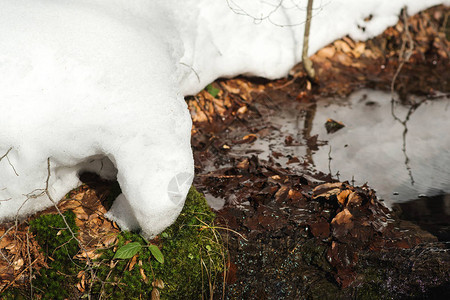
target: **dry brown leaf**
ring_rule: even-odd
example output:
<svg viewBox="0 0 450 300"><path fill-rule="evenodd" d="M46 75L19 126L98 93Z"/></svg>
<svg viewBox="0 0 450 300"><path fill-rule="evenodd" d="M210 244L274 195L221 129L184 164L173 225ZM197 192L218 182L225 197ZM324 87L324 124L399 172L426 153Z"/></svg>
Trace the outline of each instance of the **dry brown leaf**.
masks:
<svg viewBox="0 0 450 300"><path fill-rule="evenodd" d="M88 215L82 206L78 206L71 210L75 213L75 214L78 219L83 220L88 220L89 216Z"/></svg>
<svg viewBox="0 0 450 300"><path fill-rule="evenodd" d="M129 265L128 270L129 271L133 270L134 267L137 261L137 256L138 256L137 254L133 256L131 260Z"/></svg>
<svg viewBox="0 0 450 300"><path fill-rule="evenodd" d="M288 193L289 199L296 200L298 200L302 198L303 197L300 191L295 190L291 189L290 189Z"/></svg>
<svg viewBox="0 0 450 300"><path fill-rule="evenodd" d="M0 249L6 248L8 246L12 245L13 242L14 244L14 240L10 237L8 236L4 236L0 241Z"/></svg>
<svg viewBox="0 0 450 300"><path fill-rule="evenodd" d="M318 51L316 55L320 57L327 58L331 58L335 55L336 51L336 48L333 46L328 46Z"/></svg>
<svg viewBox="0 0 450 300"><path fill-rule="evenodd" d="M104 247L108 247L112 244L113 244L117 241L117 237L114 235L109 235L111 236L107 236L103 238L102 243Z"/></svg>
<svg viewBox="0 0 450 300"><path fill-rule="evenodd" d="M84 198L85 192L80 192L82 193L78 193L71 197L72 198L76 200L80 201Z"/></svg>
<svg viewBox="0 0 450 300"><path fill-rule="evenodd" d="M334 42L334 44L337 50L339 51L339 50L346 54L350 54L352 51L351 47L345 42L342 40L338 40Z"/></svg>
<svg viewBox="0 0 450 300"><path fill-rule="evenodd" d="M144 269L142 268L141 267L139 271L142 278L145 283L148 283L148 279L144 272Z"/></svg>
<svg viewBox="0 0 450 300"><path fill-rule="evenodd" d="M347 55L342 53L338 53L336 56L336 57L339 62L340 63L345 66L351 66L353 62L353 60Z"/></svg>
<svg viewBox="0 0 450 300"><path fill-rule="evenodd" d="M24 260L22 258L18 258L18 259L14 261L12 265L13 265L14 270L16 271L20 269L21 269L24 264Z"/></svg>
<svg viewBox="0 0 450 300"><path fill-rule="evenodd" d="M352 52L352 53L355 58L359 58L365 51L365 43L359 42L358 42Z"/></svg>
<svg viewBox="0 0 450 300"><path fill-rule="evenodd" d="M334 182L336 183L325 183L315 187L313 190L313 193L314 195L321 194L329 190L336 189L334 188L339 188L339 189L343 187L343 183L339 182Z"/></svg>
<svg viewBox="0 0 450 300"><path fill-rule="evenodd" d="M158 289L157 288L153 288L151 294L151 300L160 300L160 293Z"/></svg>
<svg viewBox="0 0 450 300"><path fill-rule="evenodd" d="M77 288L80 292L84 292L85 290L81 285L81 283L77 283Z"/></svg>
<svg viewBox="0 0 450 300"><path fill-rule="evenodd" d="M348 197L348 199L347 206L354 207L359 206L361 205L363 200L362 199L356 192L352 192Z"/></svg>
<svg viewBox="0 0 450 300"><path fill-rule="evenodd" d="M93 260L98 258L102 255L101 253L97 253L95 247L94 249L85 251L81 251L79 254L75 255L75 258L80 259L85 259L88 255L91 260Z"/></svg>
<svg viewBox="0 0 450 300"><path fill-rule="evenodd" d="M236 167L240 169L248 169L249 165L249 161L247 158L242 161L238 163Z"/></svg>
<svg viewBox="0 0 450 300"><path fill-rule="evenodd" d="M354 48L355 47L355 43L352 39L347 36L345 36L341 39L351 48Z"/></svg>
<svg viewBox="0 0 450 300"><path fill-rule="evenodd" d="M84 290L85 288L85 274L84 272L81 278L81 281L80 281L82 289Z"/></svg>
<svg viewBox="0 0 450 300"><path fill-rule="evenodd" d="M164 282L160 279L156 279L156 280L152 282L152 286L160 289L163 289L165 286Z"/></svg>
<svg viewBox="0 0 450 300"><path fill-rule="evenodd" d="M248 110L247 106L243 105L245 106L241 106L237 111L237 113L241 115L245 114Z"/></svg>
<svg viewBox="0 0 450 300"><path fill-rule="evenodd" d="M80 228L82 228L85 224L83 221L77 218L75 218L75 225Z"/></svg>

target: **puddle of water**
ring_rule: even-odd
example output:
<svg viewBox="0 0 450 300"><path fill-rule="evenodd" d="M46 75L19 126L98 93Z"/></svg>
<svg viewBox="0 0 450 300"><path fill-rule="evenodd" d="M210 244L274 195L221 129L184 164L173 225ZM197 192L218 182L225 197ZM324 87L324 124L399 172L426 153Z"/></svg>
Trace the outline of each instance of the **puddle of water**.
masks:
<svg viewBox="0 0 450 300"><path fill-rule="evenodd" d="M206 201L211 208L215 210L219 210L223 208L225 204L225 199L220 198L212 196L210 193L204 193Z"/></svg>
<svg viewBox="0 0 450 300"><path fill-rule="evenodd" d="M319 134L319 138L327 140L329 145L320 147L312 156L317 169L325 172L331 170L332 175L339 172L341 180L355 180L356 185L368 182L370 186L377 190L378 197L384 199L389 203L396 202L401 202L425 196L429 197L450 193L450 99L428 100L418 97L410 99L419 105L414 109L406 105L394 105L395 118L392 113L391 98L390 93L368 90L362 90L351 95L345 106L341 106L319 102L312 128L312 134ZM328 118L343 122L346 127L332 134L327 134L324 125Z"/></svg>
<svg viewBox="0 0 450 300"><path fill-rule="evenodd" d="M378 197L385 200L388 206L395 202L403 202L421 197L431 197L450 193L450 99L444 97L440 99L428 100L423 97L413 97L409 100L417 104L416 106L395 104L393 110L396 118L392 115L391 97L390 93L366 89L354 93L344 100L334 99L322 99L313 104L284 103L272 109L259 109L263 116L263 120L270 128L270 134L257 140L251 145L234 145L232 152L238 157L257 153L260 159L266 159L274 151L285 155L275 160L282 165L304 173L305 166L298 163L288 164L289 156L296 157L311 164L313 169L331 174L342 181L347 180L357 185L367 183L377 191ZM328 134L324 125L329 118L345 123L345 127L334 133ZM288 136L292 137L292 142L285 143ZM318 142L315 144L315 134Z"/></svg>

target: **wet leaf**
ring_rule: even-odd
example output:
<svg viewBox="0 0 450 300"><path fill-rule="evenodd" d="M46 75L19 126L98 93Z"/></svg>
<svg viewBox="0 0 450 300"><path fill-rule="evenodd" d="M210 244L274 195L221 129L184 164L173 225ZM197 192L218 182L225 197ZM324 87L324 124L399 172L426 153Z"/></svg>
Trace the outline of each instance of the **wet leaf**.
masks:
<svg viewBox="0 0 450 300"><path fill-rule="evenodd" d="M345 205L345 201L347 200L348 195L349 195L353 192L350 190L346 190L342 191L342 192L338 194L337 198L338 202L342 205Z"/></svg>
<svg viewBox="0 0 450 300"><path fill-rule="evenodd" d="M335 182L337 183L326 183L318 186L313 189L313 199L319 198L320 197L324 197L328 199L330 196L338 194L343 186L343 184L339 182Z"/></svg>
<svg viewBox="0 0 450 300"><path fill-rule="evenodd" d="M164 263L164 257L159 248L155 245L150 245L149 248L152 254L155 258L156 260L162 264Z"/></svg>
<svg viewBox="0 0 450 300"><path fill-rule="evenodd" d="M141 251L142 246L140 243L136 242L132 242L121 247L117 250L113 258L114 259L129 259L133 257L140 249Z"/></svg>
<svg viewBox="0 0 450 300"><path fill-rule="evenodd" d="M348 201L347 206L354 207L360 206L362 204L363 200L360 195L359 196L356 192L352 192L348 197Z"/></svg>
<svg viewBox="0 0 450 300"><path fill-rule="evenodd" d="M332 219L332 224L338 224L338 225L350 223L352 219L353 216L352 215L348 209L344 209L344 210L337 214L333 220Z"/></svg>
<svg viewBox="0 0 450 300"><path fill-rule="evenodd" d="M333 133L345 127L345 125L341 122L336 121L332 119L328 119L325 124L325 128L326 128L328 134Z"/></svg>

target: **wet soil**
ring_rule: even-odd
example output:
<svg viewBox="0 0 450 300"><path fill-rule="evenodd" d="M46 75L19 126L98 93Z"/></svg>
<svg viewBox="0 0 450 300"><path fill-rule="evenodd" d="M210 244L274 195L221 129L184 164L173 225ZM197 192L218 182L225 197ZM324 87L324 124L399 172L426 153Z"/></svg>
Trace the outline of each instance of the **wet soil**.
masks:
<svg viewBox="0 0 450 300"><path fill-rule="evenodd" d="M437 211L430 208L427 221L414 216L414 204L405 204L400 209L390 210L376 197L376 192L366 185L358 186L347 176L348 182L339 182L339 173L330 169L337 159L342 164L354 165L355 178L359 176L355 154L334 158L332 152L325 157L329 166L328 170L318 170L317 153L328 147L330 142L312 129L320 97L328 96L336 104L356 89L365 88L383 89L390 93L391 82L405 54L400 50L405 38L405 22L400 21L396 26L385 31L383 35L364 43L345 38L319 51L313 58L318 75L314 81L307 79L300 66L295 67L288 78L273 82L260 79L239 78L215 81L212 86L220 91L215 98L205 90L188 101L194 121L192 140L197 175L194 184L204 193L218 213L221 224L243 236L227 232L223 233L229 238L229 270L226 280L226 299L351 299L448 298L450 291L450 258L447 222L429 222ZM450 66L448 53L449 43L440 27L445 29L444 16L450 12L448 8L438 7L408 19L407 26L412 35L415 48L396 79L392 96L393 105L407 112L416 109L419 102L409 95L424 96L431 101L439 101L449 93ZM322 131L327 130L338 135L346 129L336 120L323 120ZM397 179L388 164L378 171L388 182ZM438 216L437 220L445 219L448 215ZM370 142L365 141L366 146L370 150ZM402 151L401 138L398 150ZM401 210L404 219L399 218ZM357 136L352 140L362 140Z"/></svg>

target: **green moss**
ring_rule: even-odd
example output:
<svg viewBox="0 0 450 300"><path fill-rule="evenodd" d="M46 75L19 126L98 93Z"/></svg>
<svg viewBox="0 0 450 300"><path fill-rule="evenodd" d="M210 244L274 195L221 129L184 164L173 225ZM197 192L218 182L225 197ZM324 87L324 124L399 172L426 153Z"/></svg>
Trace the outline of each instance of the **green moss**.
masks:
<svg viewBox="0 0 450 300"><path fill-rule="evenodd" d="M62 299L66 298L74 293L76 281L76 275L82 268L78 266L72 257L80 250L77 242L68 229L61 215L51 214L49 215L43 215L36 219L30 222L30 230L34 233L39 244L46 257L49 268L41 268L37 277L33 282L33 286L36 293L44 299ZM78 229L75 224L75 215L72 211L68 211L63 214L66 220L73 232L77 232Z"/></svg>
<svg viewBox="0 0 450 300"><path fill-rule="evenodd" d="M149 248L149 244L138 233L128 232L121 232L118 236L118 243L113 247L101 250L102 256L94 262L95 279L91 290L86 289L85 293L91 293L92 298L123 299L150 299L153 287L151 283L157 279L163 280L165 287L159 289L162 299L199 299L210 296L210 286L214 286L224 268L225 250L218 233L213 226L215 215L209 208L204 197L192 187L187 197L185 205L180 215L174 224L164 231L155 242L164 256L164 264L159 263L153 256ZM78 261L73 258L80 249L78 244L68 229L62 217L56 214L42 215L30 223L30 228L46 257L49 268L41 268L33 281L33 292L38 298L47 299L79 298L88 295L82 295L76 288L78 281L77 275L81 271L86 269L85 262ZM134 266L130 268L131 259L113 259L116 250L130 242L138 242L143 246L139 251ZM77 233L78 229L75 224L75 215L72 211L64 212L65 218L73 232ZM29 294L20 290L11 289L7 294L1 295L7 299L14 299L24 294L27 298ZM90 285L88 280L86 286Z"/></svg>
<svg viewBox="0 0 450 300"><path fill-rule="evenodd" d="M383 286L383 284L386 280L385 275L385 271L381 268L367 267L359 271L362 273L364 279L362 284L356 287L355 286L355 290L356 298L364 300L367 299L393 299L389 295L387 290Z"/></svg>
<svg viewBox="0 0 450 300"><path fill-rule="evenodd" d="M10 288L1 294L0 295L0 299L5 300L18 300L27 299L26 296L25 291L21 290L17 288Z"/></svg>
<svg viewBox="0 0 450 300"><path fill-rule="evenodd" d="M315 266L326 272L330 272L332 269L331 265L328 262L326 258L327 247L323 244L313 239L309 239L299 247L303 259L306 264Z"/></svg>
<svg viewBox="0 0 450 300"><path fill-rule="evenodd" d="M201 298L210 283L214 284L217 279L218 273L224 271L224 256L225 250L219 238L219 235L212 227L215 216L211 211L206 202L205 198L192 187L187 198L186 204L180 216L175 223L162 234L163 250L165 257L165 265L160 265L156 272L157 276L167 282L167 287L161 291L161 295L171 299L177 299L189 297L189 299Z"/></svg>
<svg viewBox="0 0 450 300"><path fill-rule="evenodd" d="M161 299L199 299L209 294L209 284L213 286L218 279L218 274L224 270L224 256L225 250L220 240L219 235L212 226L215 216L209 208L204 197L192 187L187 197L185 205L177 221L160 235L159 246L164 257L164 264L160 264L152 255L145 240L139 234L128 232L122 232L119 236L117 250L128 242L139 242L144 246L138 253L137 262L141 261L142 265L138 263L129 271L129 260L113 260L116 264L111 270L110 262L115 252L111 249L104 251L97 274L104 284L95 284L93 292L94 296L102 296L108 298L147 299L151 296L152 282L156 279L160 279L165 283L165 287L159 290L161 294ZM147 280L142 277L144 273Z"/></svg>

